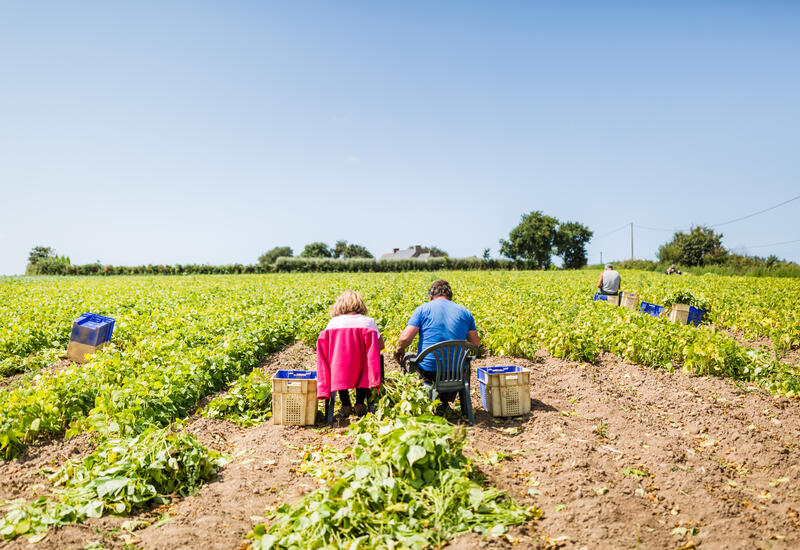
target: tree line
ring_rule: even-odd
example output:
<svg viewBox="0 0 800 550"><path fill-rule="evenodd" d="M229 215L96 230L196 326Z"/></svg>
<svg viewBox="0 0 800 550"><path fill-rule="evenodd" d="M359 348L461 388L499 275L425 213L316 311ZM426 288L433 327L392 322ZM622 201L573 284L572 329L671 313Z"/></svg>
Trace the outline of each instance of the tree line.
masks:
<svg viewBox="0 0 800 550"><path fill-rule="evenodd" d="M262 254L254 265L232 264L218 266L194 264L172 265L112 266L98 262L82 265L72 265L68 256L60 256L50 247L36 246L29 255L26 275L210 274L297 272L307 271L316 272L355 271L372 272L451 269L550 269L553 265L553 256L561 257L563 269L578 269L587 265L586 247L594 234L587 226L575 221L561 221L540 211L533 211L521 216L520 222L510 231L508 238L499 240L501 259L493 259L488 248L483 251L482 257L450 258L446 251L436 246L425 246L420 249L432 256L426 261L412 259L376 261L373 255L365 246L338 239L332 246L320 241L307 244L297 257L290 246L277 246ZM662 269L671 264L684 268L705 269L723 273L800 275L800 266L773 256L766 258L733 254L722 245L723 234L704 226L696 226L685 232L676 232L671 240L660 246L657 252L658 262L638 260L629 266L650 269Z"/></svg>

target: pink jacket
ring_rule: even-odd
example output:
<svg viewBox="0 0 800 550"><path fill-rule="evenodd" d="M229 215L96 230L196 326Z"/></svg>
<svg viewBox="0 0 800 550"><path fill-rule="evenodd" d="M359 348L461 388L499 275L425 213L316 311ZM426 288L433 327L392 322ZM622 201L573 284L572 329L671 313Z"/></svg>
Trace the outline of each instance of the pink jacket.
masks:
<svg viewBox="0 0 800 550"><path fill-rule="evenodd" d="M364 316L354 316L346 315L341 317L350 318L339 321L334 321L340 318L334 318L320 335L317 342L317 399L328 399L333 391L357 388L372 388L380 386L380 335L372 319Z"/></svg>

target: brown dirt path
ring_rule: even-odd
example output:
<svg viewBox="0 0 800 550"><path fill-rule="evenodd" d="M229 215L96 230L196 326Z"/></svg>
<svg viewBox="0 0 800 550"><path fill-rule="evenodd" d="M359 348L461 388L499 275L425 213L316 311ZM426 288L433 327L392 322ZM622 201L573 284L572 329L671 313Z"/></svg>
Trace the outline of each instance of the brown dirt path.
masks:
<svg viewBox="0 0 800 550"><path fill-rule="evenodd" d="M770 396L758 390L744 390L725 379L696 377L629 365L610 355L604 355L597 366L561 360L543 355L537 361L492 357L477 361L479 365L516 364L531 369L532 414L522 419L492 419L480 406L476 381L473 392L477 423L471 431L468 452L480 460L496 451L510 455L498 464L481 466L489 481L527 505L536 505L544 511L544 517L522 528L512 528L507 539L484 539L471 533L452 542L451 548L527 548L531 547L596 548L793 548L800 547L800 468L797 443L800 436L800 402ZM315 481L296 471L301 447L308 445L346 445L343 426L332 430L275 426L269 422L246 430L224 421L196 418L188 427L206 445L234 456L217 479L194 495L135 517L152 525L130 532L120 528L128 518L104 518L53 532L37 548L82 548L88 541L99 541L107 548L122 548L125 540L142 549L191 548L238 548L266 509L298 498L315 487ZM314 352L298 343L271 357L262 368L269 372L282 368L314 368ZM24 539L7 545L11 548L29 548ZM6 485L5 465L0 465L0 485Z"/></svg>

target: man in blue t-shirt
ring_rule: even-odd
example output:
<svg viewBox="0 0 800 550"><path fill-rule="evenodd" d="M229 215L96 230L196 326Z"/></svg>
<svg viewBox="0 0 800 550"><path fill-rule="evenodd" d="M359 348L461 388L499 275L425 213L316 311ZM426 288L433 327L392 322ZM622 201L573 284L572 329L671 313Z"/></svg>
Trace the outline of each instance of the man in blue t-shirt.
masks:
<svg viewBox="0 0 800 550"><path fill-rule="evenodd" d="M419 332L418 352L422 352L426 348L443 341L452 340L466 340L477 347L481 345L473 315L464 307L452 302L452 291L448 281L436 280L429 289L429 301L415 309L406 327L400 336L394 356L400 362L405 350ZM427 380L433 382L436 377L436 368L434 356L428 355L420 364L420 375ZM457 392L446 392L439 395L444 409L457 397Z"/></svg>

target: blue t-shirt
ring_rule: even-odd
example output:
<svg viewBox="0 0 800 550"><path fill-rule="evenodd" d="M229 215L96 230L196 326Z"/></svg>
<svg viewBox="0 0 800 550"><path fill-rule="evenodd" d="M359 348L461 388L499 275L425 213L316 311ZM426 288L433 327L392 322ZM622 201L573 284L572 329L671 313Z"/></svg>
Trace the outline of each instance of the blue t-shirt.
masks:
<svg viewBox="0 0 800 550"><path fill-rule="evenodd" d="M473 316L466 308L447 299L435 299L416 308L411 317L408 324L419 328L419 340L417 348L419 354L428 347L447 340L465 340L469 331L476 330L476 326ZM436 371L435 357L428 355L419 365L421 369L428 371Z"/></svg>

